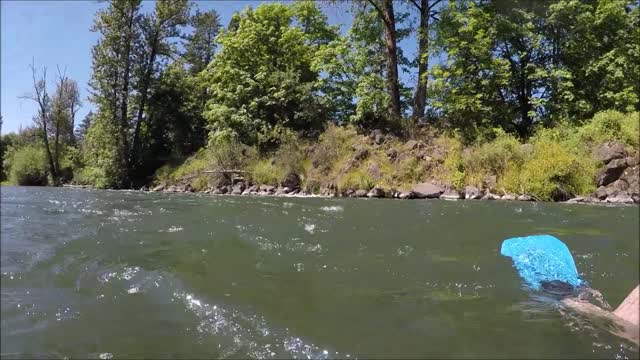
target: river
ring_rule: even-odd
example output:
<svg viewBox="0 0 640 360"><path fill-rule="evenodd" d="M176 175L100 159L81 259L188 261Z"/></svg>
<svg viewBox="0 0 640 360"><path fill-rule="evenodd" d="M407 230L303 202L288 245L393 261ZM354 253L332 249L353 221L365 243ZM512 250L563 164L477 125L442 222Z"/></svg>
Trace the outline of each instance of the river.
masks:
<svg viewBox="0 0 640 360"><path fill-rule="evenodd" d="M563 310L557 302L525 288L509 260L498 254L504 238L532 234L551 234L563 240L573 253L580 274L615 308L639 281L639 207L525 202L252 197L50 188L1 187L1 358L47 357L92 358L408 358L522 358L638 358L638 346L608 333L606 324Z"/></svg>

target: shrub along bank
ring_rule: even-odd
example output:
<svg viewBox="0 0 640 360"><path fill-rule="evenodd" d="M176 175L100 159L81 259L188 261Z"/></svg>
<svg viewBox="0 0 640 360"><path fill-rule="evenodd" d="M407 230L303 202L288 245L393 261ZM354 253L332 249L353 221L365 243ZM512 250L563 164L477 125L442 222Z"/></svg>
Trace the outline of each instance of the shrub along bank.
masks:
<svg viewBox="0 0 640 360"><path fill-rule="evenodd" d="M264 154L231 138L215 141L179 165L166 165L157 171L149 188L158 191L192 191L212 193L259 194L314 194L344 196L394 197L496 198L563 201L574 198L578 201L638 202L639 114L608 111L596 114L593 119L580 126L561 124L553 128L541 128L525 143L499 129L488 132L472 143L465 143L459 134L426 126L414 131L410 140L376 131L360 134L354 127L329 125L316 141L289 136L276 150Z"/></svg>

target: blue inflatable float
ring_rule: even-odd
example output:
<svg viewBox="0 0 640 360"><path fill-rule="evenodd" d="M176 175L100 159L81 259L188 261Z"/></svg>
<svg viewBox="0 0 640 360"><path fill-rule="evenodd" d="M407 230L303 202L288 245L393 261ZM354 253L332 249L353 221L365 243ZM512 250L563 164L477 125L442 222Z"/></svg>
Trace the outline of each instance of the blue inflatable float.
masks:
<svg viewBox="0 0 640 360"><path fill-rule="evenodd" d="M549 235L534 235L532 236L511 238L503 241L501 248L501 255L512 258L515 267L520 275L529 286L535 290L539 290L543 281L563 281L577 288L585 283L579 277L574 260L568 248L561 240Z"/></svg>

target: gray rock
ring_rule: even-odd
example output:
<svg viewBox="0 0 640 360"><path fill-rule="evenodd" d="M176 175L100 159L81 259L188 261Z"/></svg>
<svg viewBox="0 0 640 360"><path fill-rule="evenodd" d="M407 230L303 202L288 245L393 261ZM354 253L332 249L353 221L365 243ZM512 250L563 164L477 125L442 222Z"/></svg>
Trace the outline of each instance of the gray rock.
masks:
<svg viewBox="0 0 640 360"><path fill-rule="evenodd" d="M155 192L163 191L165 188L165 186L164 185L159 185L155 187L151 190Z"/></svg>
<svg viewBox="0 0 640 360"><path fill-rule="evenodd" d="M486 189L491 190L495 189L497 181L497 179L496 175L492 175L485 177L485 179L483 181L483 188Z"/></svg>
<svg viewBox="0 0 640 360"><path fill-rule="evenodd" d="M502 198L498 195L493 194L490 192L486 192L484 196L480 199L485 200L498 200Z"/></svg>
<svg viewBox="0 0 640 360"><path fill-rule="evenodd" d="M381 172L379 166L375 163L371 163L370 165L369 163L368 172L369 174L373 179L377 181L378 180L381 178Z"/></svg>
<svg viewBox="0 0 640 360"><path fill-rule="evenodd" d="M629 184L627 191L631 196L640 196L640 165L634 165L634 166L626 168L623 173L619 179L625 181Z"/></svg>
<svg viewBox="0 0 640 360"><path fill-rule="evenodd" d="M419 198L438 198L446 190L441 187L437 185L428 182L424 182L414 186L412 190L414 197Z"/></svg>
<svg viewBox="0 0 640 360"><path fill-rule="evenodd" d="M533 198L531 196L524 194L522 194L516 198L516 200L521 201L533 201Z"/></svg>
<svg viewBox="0 0 640 360"><path fill-rule="evenodd" d="M506 194L501 197L501 200L512 201L516 200L516 196L515 196L511 194Z"/></svg>
<svg viewBox="0 0 640 360"><path fill-rule="evenodd" d="M260 185L259 190L262 192L274 193L276 188L274 186L268 185Z"/></svg>
<svg viewBox="0 0 640 360"><path fill-rule="evenodd" d="M285 177L281 184L283 187L287 187L291 189L300 189L301 179L299 175L295 173L291 173L286 176Z"/></svg>
<svg viewBox="0 0 640 360"><path fill-rule="evenodd" d="M215 194L224 194L228 193L228 190L226 186L219 186L215 188L212 193Z"/></svg>
<svg viewBox="0 0 640 360"><path fill-rule="evenodd" d="M172 185L165 189L166 192L178 192L179 190L178 186Z"/></svg>
<svg viewBox="0 0 640 360"><path fill-rule="evenodd" d="M617 180L605 187L606 196L609 197L630 196L629 195L627 191L629 187L629 185L626 181L622 180Z"/></svg>
<svg viewBox="0 0 640 360"><path fill-rule="evenodd" d="M355 197L366 197L368 193L366 190L359 189L354 192L352 196Z"/></svg>
<svg viewBox="0 0 640 360"><path fill-rule="evenodd" d="M627 154L625 150L623 145L619 143L610 141L603 144L596 148L593 153L593 156L596 160L604 162L606 164L615 159L620 159L625 158Z"/></svg>
<svg viewBox="0 0 640 360"><path fill-rule="evenodd" d="M479 199L483 196L481 192L477 187L473 186L466 186L464 189L464 198L467 199Z"/></svg>
<svg viewBox="0 0 640 360"><path fill-rule="evenodd" d="M414 198L414 194L412 192L408 191L402 191L398 193L397 197L400 199L410 199Z"/></svg>
<svg viewBox="0 0 640 360"><path fill-rule="evenodd" d="M580 196L567 200L567 203L577 203L584 202L585 200L585 198L581 196Z"/></svg>
<svg viewBox="0 0 640 360"><path fill-rule="evenodd" d="M607 196L606 202L611 203L631 204L634 203L634 199L628 195L618 195L620 196L608 197Z"/></svg>
<svg viewBox="0 0 640 360"><path fill-rule="evenodd" d="M248 187L243 191L242 195L252 195L257 194L260 188L256 185L252 185Z"/></svg>
<svg viewBox="0 0 640 360"><path fill-rule="evenodd" d="M239 195L242 194L245 189L245 185L244 182L239 182L235 184L232 189L231 194Z"/></svg>
<svg viewBox="0 0 640 360"><path fill-rule="evenodd" d="M385 137L380 130L374 130L371 134L371 138L373 139L374 143L378 145L382 144L385 140Z"/></svg>
<svg viewBox="0 0 640 360"><path fill-rule="evenodd" d="M461 193L455 190L448 190L443 193L440 196L441 199L451 200L455 200L462 199L463 197Z"/></svg>
<svg viewBox="0 0 640 360"><path fill-rule="evenodd" d="M145 185L146 186L143 186L138 190L143 191L149 191L149 187Z"/></svg>
<svg viewBox="0 0 640 360"><path fill-rule="evenodd" d="M355 191L354 189L346 189L348 190L344 191L343 195L346 197L352 197L354 195Z"/></svg>
<svg viewBox="0 0 640 360"><path fill-rule="evenodd" d="M382 188L378 187L374 187L374 188L370 190L367 194L367 197L372 198L384 198L386 195L385 191Z"/></svg>
<svg viewBox="0 0 640 360"><path fill-rule="evenodd" d="M418 142L415 140L409 140L404 144L404 148L409 151L414 150L418 148Z"/></svg>
<svg viewBox="0 0 640 360"><path fill-rule="evenodd" d="M387 157L392 161L394 161L398 156L398 152L397 150L392 148L393 149L389 149L386 153Z"/></svg>
<svg viewBox="0 0 640 360"><path fill-rule="evenodd" d="M607 196L607 192L606 188L607 187L601 186L597 188L594 194L594 195L597 199L604 200Z"/></svg>
<svg viewBox="0 0 640 360"><path fill-rule="evenodd" d="M354 159L357 161L361 161L365 159L369 156L369 152L368 149L364 148L359 148L361 149L357 149L355 155L354 154Z"/></svg>
<svg viewBox="0 0 640 360"><path fill-rule="evenodd" d="M598 186L605 186L613 182L619 178L624 172L628 165L626 157L625 159L616 159L612 160L597 174L596 178L596 182Z"/></svg>

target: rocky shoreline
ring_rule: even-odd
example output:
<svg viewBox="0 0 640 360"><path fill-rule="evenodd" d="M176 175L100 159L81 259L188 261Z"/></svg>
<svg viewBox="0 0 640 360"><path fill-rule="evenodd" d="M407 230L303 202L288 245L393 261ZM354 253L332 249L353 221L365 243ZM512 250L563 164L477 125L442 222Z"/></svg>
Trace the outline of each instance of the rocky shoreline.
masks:
<svg viewBox="0 0 640 360"><path fill-rule="evenodd" d="M303 180L299 174L291 173L285 177L278 186L262 184L255 184L242 178L228 179L226 183L210 186L202 191L195 191L188 179L184 179L177 185L158 185L154 187L144 187L139 190L155 192L184 193L195 192L216 195L242 195L314 197L384 198L397 199L493 200L518 201L541 201L529 194L513 194L496 190L496 176L489 176L483 183L483 188L468 186L461 190L457 190L448 185L433 181L422 182L409 189L394 189L375 186L370 189L348 189L341 192L334 183L317 190L302 187ZM589 196L573 196L559 188L554 191L553 199L557 202L578 203L639 204L640 200L639 188L640 166L638 156L630 156L621 144L613 142L603 144L594 150L593 156L604 165L595 178L597 190Z"/></svg>

